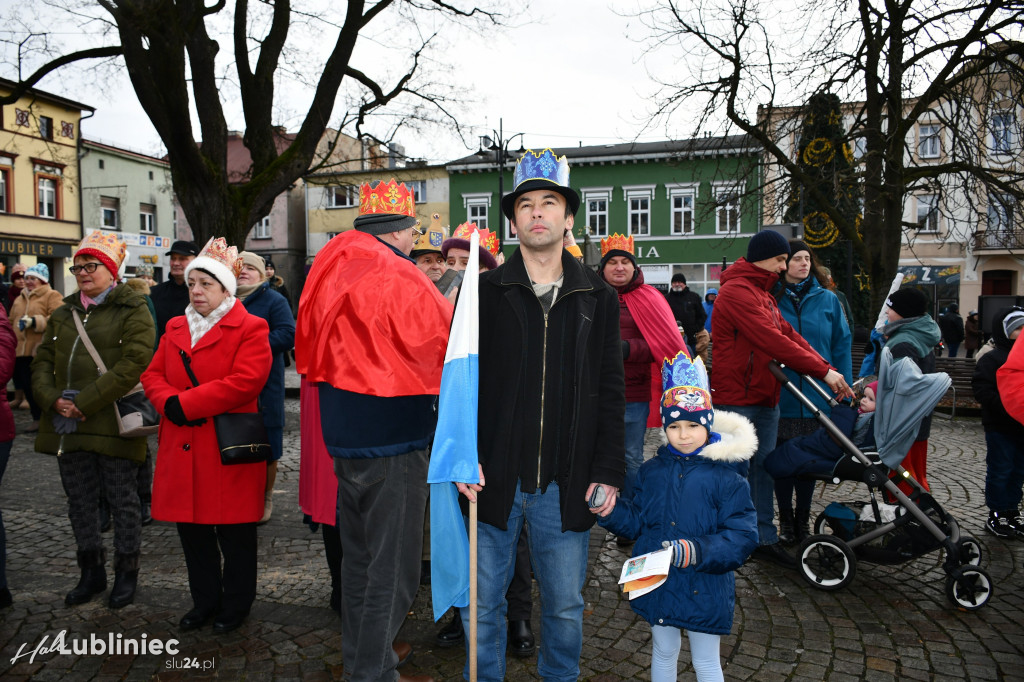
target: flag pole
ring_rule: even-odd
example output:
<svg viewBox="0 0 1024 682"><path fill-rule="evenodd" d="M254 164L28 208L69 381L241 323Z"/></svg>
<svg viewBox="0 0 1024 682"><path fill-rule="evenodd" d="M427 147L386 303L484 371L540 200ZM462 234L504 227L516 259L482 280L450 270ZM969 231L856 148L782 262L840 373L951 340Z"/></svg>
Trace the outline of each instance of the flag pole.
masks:
<svg viewBox="0 0 1024 682"><path fill-rule="evenodd" d="M470 501L469 506L469 599L469 678L470 682L477 682L477 536L477 530L478 506L476 501Z"/></svg>

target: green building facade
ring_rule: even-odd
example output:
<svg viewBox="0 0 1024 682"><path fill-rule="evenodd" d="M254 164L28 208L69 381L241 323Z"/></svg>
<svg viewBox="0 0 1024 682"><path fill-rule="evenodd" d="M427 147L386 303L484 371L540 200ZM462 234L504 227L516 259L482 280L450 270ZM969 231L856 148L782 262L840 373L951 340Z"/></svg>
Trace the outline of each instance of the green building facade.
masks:
<svg viewBox="0 0 1024 682"><path fill-rule="evenodd" d="M748 239L762 227L762 215L755 188L760 187L759 153L750 139L743 135L682 141L609 145L553 149L558 156L565 155L570 163L570 184L582 196L573 231L591 266L600 261L600 240L616 233L634 237L637 259L647 283L666 290L673 274L683 272L691 289L703 295L707 288L717 287L722 266L745 254ZM470 220L499 234L506 256L518 245L510 224L500 212L498 165L493 156L474 155L448 163L450 214L452 227ZM508 193L513 187L514 155L505 165L501 191Z"/></svg>

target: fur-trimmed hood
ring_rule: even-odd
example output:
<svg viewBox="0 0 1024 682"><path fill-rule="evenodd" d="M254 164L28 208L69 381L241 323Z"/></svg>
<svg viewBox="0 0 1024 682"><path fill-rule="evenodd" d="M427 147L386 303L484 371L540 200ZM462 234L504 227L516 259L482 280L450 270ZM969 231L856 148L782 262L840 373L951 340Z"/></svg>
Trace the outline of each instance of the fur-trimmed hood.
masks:
<svg viewBox="0 0 1024 682"><path fill-rule="evenodd" d="M723 462L741 462L751 459L758 447L758 440L754 426L749 420L738 413L716 410L714 421L714 432L720 436L720 440L709 444L697 454L712 461Z"/></svg>

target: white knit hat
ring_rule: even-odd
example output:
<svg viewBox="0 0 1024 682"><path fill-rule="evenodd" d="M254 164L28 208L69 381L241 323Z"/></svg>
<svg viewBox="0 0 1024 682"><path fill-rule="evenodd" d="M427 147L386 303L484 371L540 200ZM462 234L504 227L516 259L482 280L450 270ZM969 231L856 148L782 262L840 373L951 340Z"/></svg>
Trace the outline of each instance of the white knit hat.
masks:
<svg viewBox="0 0 1024 682"><path fill-rule="evenodd" d="M236 278L241 269L242 262L238 255L237 248L233 246L228 247L225 238L218 237L210 239L200 252L198 256L189 263L185 271L186 280L191 271L198 269L208 272L215 277L218 281L233 297L236 293L237 283Z"/></svg>

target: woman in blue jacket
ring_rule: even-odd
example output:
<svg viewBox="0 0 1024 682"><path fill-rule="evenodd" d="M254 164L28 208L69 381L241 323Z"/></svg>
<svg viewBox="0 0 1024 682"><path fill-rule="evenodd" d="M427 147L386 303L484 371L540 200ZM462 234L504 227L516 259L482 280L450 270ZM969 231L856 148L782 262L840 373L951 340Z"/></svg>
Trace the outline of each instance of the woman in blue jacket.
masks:
<svg viewBox="0 0 1024 682"><path fill-rule="evenodd" d="M825 285L827 281L811 248L799 240L790 240L791 254L777 294L781 315L829 364L840 372L848 384L852 382L852 335L840 301ZM815 481L798 481L794 478L776 479L775 489L780 521L779 540L786 545L800 543L809 533L809 518ZM790 439L813 433L820 425L809 410L785 389L781 394L777 445ZM827 415L831 414L827 402L797 374L787 370L790 380ZM794 489L796 493L796 508L794 513L793 501Z"/></svg>
<svg viewBox="0 0 1024 682"><path fill-rule="evenodd" d="M264 513L259 523L269 522L272 512L272 496L277 470L277 464L283 453L284 401L285 396L284 375L284 354L294 346L295 322L287 299L272 289L266 275L265 262L262 256L251 252L243 252L238 256L242 261L242 268L238 275L237 297L242 300L247 312L267 321L269 328L269 339L273 361L269 379L258 397L264 425L270 439L273 455L268 464Z"/></svg>
<svg viewBox="0 0 1024 682"><path fill-rule="evenodd" d="M598 523L619 536L635 538L634 557L671 546L674 563L664 584L630 601L632 608L652 625L652 682L677 680L677 664L681 642L681 630L687 630L694 669L700 682L724 679L719 656L720 637L731 632L735 600L734 572L758 545L756 518L746 478L739 473L758 447L753 424L735 413L713 411L704 363L699 358L692 364L682 351L675 358L664 362L662 377L664 391L660 405L668 444L659 448L657 456L641 465L631 501L620 497L612 511Z"/></svg>

